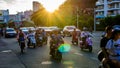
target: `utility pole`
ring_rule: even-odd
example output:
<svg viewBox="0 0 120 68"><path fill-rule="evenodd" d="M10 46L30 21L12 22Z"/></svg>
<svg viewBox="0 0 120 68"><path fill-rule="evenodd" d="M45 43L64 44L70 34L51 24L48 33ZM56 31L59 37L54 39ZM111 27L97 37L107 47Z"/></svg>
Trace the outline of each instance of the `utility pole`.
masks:
<svg viewBox="0 0 120 68"><path fill-rule="evenodd" d="M94 10L94 33L96 30L96 18L95 7Z"/></svg>
<svg viewBox="0 0 120 68"><path fill-rule="evenodd" d="M78 15L79 11L77 6L77 29L79 26L78 27L79 24L78 19L79 17L79 13Z"/></svg>

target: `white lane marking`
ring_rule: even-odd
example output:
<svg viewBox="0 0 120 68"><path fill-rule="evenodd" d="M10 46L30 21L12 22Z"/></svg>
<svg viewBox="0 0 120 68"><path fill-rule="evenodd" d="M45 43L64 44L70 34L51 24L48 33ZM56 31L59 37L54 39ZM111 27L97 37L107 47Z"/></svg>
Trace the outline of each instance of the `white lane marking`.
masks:
<svg viewBox="0 0 120 68"><path fill-rule="evenodd" d="M72 61L64 61L63 64L70 65L74 64L74 62Z"/></svg>
<svg viewBox="0 0 120 68"><path fill-rule="evenodd" d="M1 53L6 52L12 52L12 50L3 50L5 51L1 51Z"/></svg>
<svg viewBox="0 0 120 68"><path fill-rule="evenodd" d="M44 61L42 62L40 63L42 64L46 64L44 65L48 64L52 64L52 62L50 61Z"/></svg>
<svg viewBox="0 0 120 68"><path fill-rule="evenodd" d="M83 54L79 53L73 53L77 55L83 56Z"/></svg>

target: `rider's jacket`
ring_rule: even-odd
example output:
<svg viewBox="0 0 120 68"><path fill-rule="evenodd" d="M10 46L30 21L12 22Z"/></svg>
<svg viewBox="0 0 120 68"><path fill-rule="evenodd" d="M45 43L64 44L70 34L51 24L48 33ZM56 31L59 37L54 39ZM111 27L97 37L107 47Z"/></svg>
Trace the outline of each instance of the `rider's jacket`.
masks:
<svg viewBox="0 0 120 68"><path fill-rule="evenodd" d="M56 35L52 34L50 43L53 44L57 45L55 46L59 46L59 45L63 40L61 36L62 35L57 34L59 35Z"/></svg>
<svg viewBox="0 0 120 68"><path fill-rule="evenodd" d="M89 37L88 38L87 36L86 41L88 45L93 45L92 39Z"/></svg>
<svg viewBox="0 0 120 68"><path fill-rule="evenodd" d="M120 61L120 39L119 39L115 41L111 39L107 42L105 49L106 48L109 54L109 58L111 59L115 59Z"/></svg>
<svg viewBox="0 0 120 68"><path fill-rule="evenodd" d="M18 41L24 41L26 37L26 35L22 32L23 33L18 33L17 37Z"/></svg>
<svg viewBox="0 0 120 68"><path fill-rule="evenodd" d="M72 39L77 39L78 35L77 31L73 31L72 34Z"/></svg>
<svg viewBox="0 0 120 68"><path fill-rule="evenodd" d="M88 36L88 33L84 31L82 31L80 37L82 38Z"/></svg>
<svg viewBox="0 0 120 68"><path fill-rule="evenodd" d="M28 38L32 36L34 36L35 38L35 34L34 33L30 33L27 35L27 39Z"/></svg>

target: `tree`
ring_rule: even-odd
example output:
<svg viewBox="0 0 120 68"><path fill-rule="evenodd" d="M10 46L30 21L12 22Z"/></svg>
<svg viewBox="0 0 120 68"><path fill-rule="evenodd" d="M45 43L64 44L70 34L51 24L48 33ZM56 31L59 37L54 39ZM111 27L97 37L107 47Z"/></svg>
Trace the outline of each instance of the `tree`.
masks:
<svg viewBox="0 0 120 68"><path fill-rule="evenodd" d="M38 11L33 13L31 17L32 21L34 21L35 25L38 26L55 26L62 27L62 28L67 25L75 25L76 27L77 23L76 25L77 21L77 12L79 15L79 19L78 21L79 23L79 27L82 28L83 26L92 27L93 27L93 23L94 17L93 19L93 14L91 13L92 11L83 10L83 8L89 8L93 7L93 4L95 0L90 0L91 1L87 0L83 1L85 0L66 0L65 3L64 3L60 6L58 10L57 10L53 13L52 14L47 12L43 6L43 8L38 10ZM87 6L85 4L86 2L88 3L92 1L92 5L89 4L90 5L89 7L87 3ZM80 13L78 13L77 8L78 6L79 10L78 8L79 12ZM85 2L84 3L84 4L81 3Z"/></svg>
<svg viewBox="0 0 120 68"><path fill-rule="evenodd" d="M101 27L111 26L116 25L120 25L119 21L120 23L120 15L116 15L118 16L110 17L112 16L108 17L103 18L105 19L100 20L100 23Z"/></svg>
<svg viewBox="0 0 120 68"><path fill-rule="evenodd" d="M34 23L27 21L23 21L22 23L22 27L35 27Z"/></svg>

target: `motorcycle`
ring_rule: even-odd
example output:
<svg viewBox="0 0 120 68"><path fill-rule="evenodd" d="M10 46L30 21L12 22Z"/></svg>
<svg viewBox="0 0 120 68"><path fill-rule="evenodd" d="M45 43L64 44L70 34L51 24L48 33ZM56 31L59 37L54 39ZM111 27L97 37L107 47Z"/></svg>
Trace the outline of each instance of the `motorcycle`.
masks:
<svg viewBox="0 0 120 68"><path fill-rule="evenodd" d="M39 34L38 37L38 41L37 45L40 46L44 45L43 44L43 38L42 34Z"/></svg>
<svg viewBox="0 0 120 68"><path fill-rule="evenodd" d="M25 46L25 42L24 38L19 38L19 40L18 40L21 51L21 53L24 53Z"/></svg>
<svg viewBox="0 0 120 68"><path fill-rule="evenodd" d="M100 68L120 68L118 64L117 65L115 60L115 62L110 60L111 59L109 59L104 62L103 60L102 63L99 67Z"/></svg>
<svg viewBox="0 0 120 68"><path fill-rule="evenodd" d="M92 44L93 46L92 41L90 37L85 37L81 39L80 39L79 43L80 41L80 46L81 50L85 49L89 49L89 52L92 52L92 48L93 50L92 46Z"/></svg>
<svg viewBox="0 0 120 68"><path fill-rule="evenodd" d="M50 40L50 54L52 58L58 61L61 61L62 59L62 54L58 49L59 45L65 42L62 40L59 41L59 44L55 39L51 39L53 40Z"/></svg>
<svg viewBox="0 0 120 68"><path fill-rule="evenodd" d="M77 46L78 42L78 38L72 38L72 44L76 44Z"/></svg>
<svg viewBox="0 0 120 68"><path fill-rule="evenodd" d="M45 44L46 46L48 39L46 35L44 38L43 36L43 41Z"/></svg>
<svg viewBox="0 0 120 68"><path fill-rule="evenodd" d="M33 46L34 49L36 46L36 42L35 35L34 34L30 34L28 37L28 45L27 43L28 47Z"/></svg>

